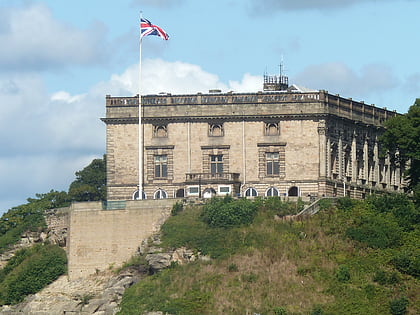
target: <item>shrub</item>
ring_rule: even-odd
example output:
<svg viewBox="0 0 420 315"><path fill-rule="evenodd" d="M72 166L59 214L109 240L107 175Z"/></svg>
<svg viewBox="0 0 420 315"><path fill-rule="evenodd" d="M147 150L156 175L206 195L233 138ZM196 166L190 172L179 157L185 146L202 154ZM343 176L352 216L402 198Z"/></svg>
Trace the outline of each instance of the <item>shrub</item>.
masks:
<svg viewBox="0 0 420 315"><path fill-rule="evenodd" d="M285 308L283 307L277 307L273 308L273 311L275 315L287 315L287 312Z"/></svg>
<svg viewBox="0 0 420 315"><path fill-rule="evenodd" d="M420 278L420 258L419 256L407 251L401 251L394 255L392 262L394 265L400 272L411 275L416 278Z"/></svg>
<svg viewBox="0 0 420 315"><path fill-rule="evenodd" d="M346 282L350 280L350 274L349 269L347 266L343 265L340 265L336 273L336 279L340 282Z"/></svg>
<svg viewBox="0 0 420 315"><path fill-rule="evenodd" d="M348 211L352 210L352 209L355 205L357 202L356 200L352 199L349 197L342 197L337 200L337 208L341 210Z"/></svg>
<svg viewBox="0 0 420 315"><path fill-rule="evenodd" d="M171 211L171 215L174 216L180 213L183 209L183 203L181 202L176 202L173 206Z"/></svg>
<svg viewBox="0 0 420 315"><path fill-rule="evenodd" d="M395 272L394 272L390 274L382 270L377 270L374 275L373 280L374 281L382 285L393 284L398 283L400 280L398 274Z"/></svg>
<svg viewBox="0 0 420 315"><path fill-rule="evenodd" d="M13 304L21 302L25 296L35 293L47 285L55 280L66 271L66 255L63 249L55 245L37 245L23 253L18 254L19 258L14 260L6 265L6 269L9 268L7 273L0 284L0 304ZM8 264L10 263L14 266L11 270Z"/></svg>
<svg viewBox="0 0 420 315"><path fill-rule="evenodd" d="M238 267L235 263L232 263L228 265L228 271L231 272L237 272L239 270Z"/></svg>
<svg viewBox="0 0 420 315"><path fill-rule="evenodd" d="M402 298L392 300L389 304L390 313L393 315L402 315L407 313L407 307L409 303L408 299L405 297L400 297Z"/></svg>
<svg viewBox="0 0 420 315"><path fill-rule="evenodd" d="M381 248L381 249L398 246L400 243L402 235L402 230L391 217L373 213L369 213L360 218L360 222L357 226L348 228L345 234L349 237L360 242L364 243L373 248Z"/></svg>
<svg viewBox="0 0 420 315"><path fill-rule="evenodd" d="M323 315L325 314L321 307L322 306L315 306L310 313L310 315Z"/></svg>
<svg viewBox="0 0 420 315"><path fill-rule="evenodd" d="M252 223L257 211L257 207L256 204L249 200L245 199L234 200L231 196L227 196L222 199L218 198L212 198L203 208L202 217L204 222L213 227L220 227L227 228L235 226L246 225Z"/></svg>

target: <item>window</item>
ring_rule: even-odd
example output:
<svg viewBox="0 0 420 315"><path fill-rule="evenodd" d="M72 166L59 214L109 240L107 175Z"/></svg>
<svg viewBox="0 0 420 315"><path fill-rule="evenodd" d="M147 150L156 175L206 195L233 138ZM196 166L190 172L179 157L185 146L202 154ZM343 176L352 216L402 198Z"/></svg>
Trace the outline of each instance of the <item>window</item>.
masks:
<svg viewBox="0 0 420 315"><path fill-rule="evenodd" d="M133 194L132 198L134 199L132 200L139 200L139 190L136 190ZM146 199L146 195L144 191L142 191L142 199Z"/></svg>
<svg viewBox="0 0 420 315"><path fill-rule="evenodd" d="M256 197L258 195L257 191L253 188L248 188L245 192L245 196L248 197Z"/></svg>
<svg viewBox="0 0 420 315"><path fill-rule="evenodd" d="M154 125L153 128L153 137L167 137L167 126L165 125Z"/></svg>
<svg viewBox="0 0 420 315"><path fill-rule="evenodd" d="M155 155L155 172L154 174L156 178L166 178L167 176L167 155Z"/></svg>
<svg viewBox="0 0 420 315"><path fill-rule="evenodd" d="M267 152L266 155L266 167L267 165L266 171L266 175L270 176L279 175L279 153L277 152Z"/></svg>
<svg viewBox="0 0 420 315"><path fill-rule="evenodd" d="M211 173L212 175L221 174L223 173L223 160L222 162L223 155L219 154L220 155L210 155L210 167Z"/></svg>
<svg viewBox="0 0 420 315"><path fill-rule="evenodd" d="M279 135L279 124L277 123L265 123L265 135L268 136L275 136Z"/></svg>
<svg viewBox="0 0 420 315"><path fill-rule="evenodd" d="M223 124L209 124L209 136L216 137L220 137L224 135Z"/></svg>
<svg viewBox="0 0 420 315"><path fill-rule="evenodd" d="M219 195L223 195L230 194L231 190L231 187L229 186L218 186Z"/></svg>
<svg viewBox="0 0 420 315"><path fill-rule="evenodd" d="M294 197L292 196L297 197L299 195L299 191L298 187L294 186L293 186L289 188L288 192L288 196Z"/></svg>
<svg viewBox="0 0 420 315"><path fill-rule="evenodd" d="M270 187L266 192L266 196L271 197L278 196L279 194L278 190L274 187Z"/></svg>
<svg viewBox="0 0 420 315"><path fill-rule="evenodd" d="M167 194L166 191L165 191L161 189L160 189L156 191L154 195L154 199L165 199L167 198Z"/></svg>
<svg viewBox="0 0 420 315"><path fill-rule="evenodd" d="M188 195L191 196L198 196L199 194L199 186L189 186L187 189Z"/></svg>

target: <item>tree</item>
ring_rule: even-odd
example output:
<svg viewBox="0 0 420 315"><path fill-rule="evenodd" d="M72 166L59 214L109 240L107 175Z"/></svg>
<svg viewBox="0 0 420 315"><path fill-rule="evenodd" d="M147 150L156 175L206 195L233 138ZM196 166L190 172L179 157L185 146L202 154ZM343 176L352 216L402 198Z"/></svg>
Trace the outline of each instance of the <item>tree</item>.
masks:
<svg viewBox="0 0 420 315"><path fill-rule="evenodd" d="M76 177L76 180L72 182L69 188L69 195L72 201L97 201L106 199L106 156L104 155L103 159L95 159L87 166L82 170L75 173Z"/></svg>
<svg viewBox="0 0 420 315"><path fill-rule="evenodd" d="M406 166L408 167L405 172L406 179L408 180L408 186L410 190L417 190L420 186L420 98L417 98L414 104L411 106L406 114L394 117L388 120L385 124L386 130L382 136L381 141L384 149L390 152L398 166Z"/></svg>

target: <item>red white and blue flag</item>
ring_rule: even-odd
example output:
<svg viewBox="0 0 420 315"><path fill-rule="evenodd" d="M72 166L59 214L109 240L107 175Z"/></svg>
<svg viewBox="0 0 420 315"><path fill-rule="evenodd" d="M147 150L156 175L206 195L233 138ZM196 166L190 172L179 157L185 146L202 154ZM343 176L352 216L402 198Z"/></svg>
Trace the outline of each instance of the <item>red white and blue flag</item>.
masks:
<svg viewBox="0 0 420 315"><path fill-rule="evenodd" d="M157 26L152 24L149 20L142 18L141 19L141 23L140 25L141 33L140 37L142 38L149 35L153 35L158 36L164 39L164 40L168 40L169 36L164 30Z"/></svg>

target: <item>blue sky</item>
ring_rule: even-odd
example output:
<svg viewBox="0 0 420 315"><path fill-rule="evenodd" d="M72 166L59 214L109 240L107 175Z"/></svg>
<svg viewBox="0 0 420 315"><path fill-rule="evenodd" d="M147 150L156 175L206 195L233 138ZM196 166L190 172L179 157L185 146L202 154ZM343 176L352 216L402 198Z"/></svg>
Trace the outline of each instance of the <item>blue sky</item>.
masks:
<svg viewBox="0 0 420 315"><path fill-rule="evenodd" d="M2 45L0 52L0 213L25 202L26 198L54 189L65 190L74 178L74 173L105 152L105 127L99 118L104 116L105 94L129 96L137 94L139 52L138 27L140 11L147 18L167 31L170 36L169 42L150 36L143 40L143 93L195 93L217 88L227 91L261 91L263 73L276 74L282 58L289 82L314 89L322 89L371 104L404 113L420 94L420 64L419 60L420 0L215 0L209 1L187 0L123 0L115 1L93 0L0 0L0 38Z"/></svg>

